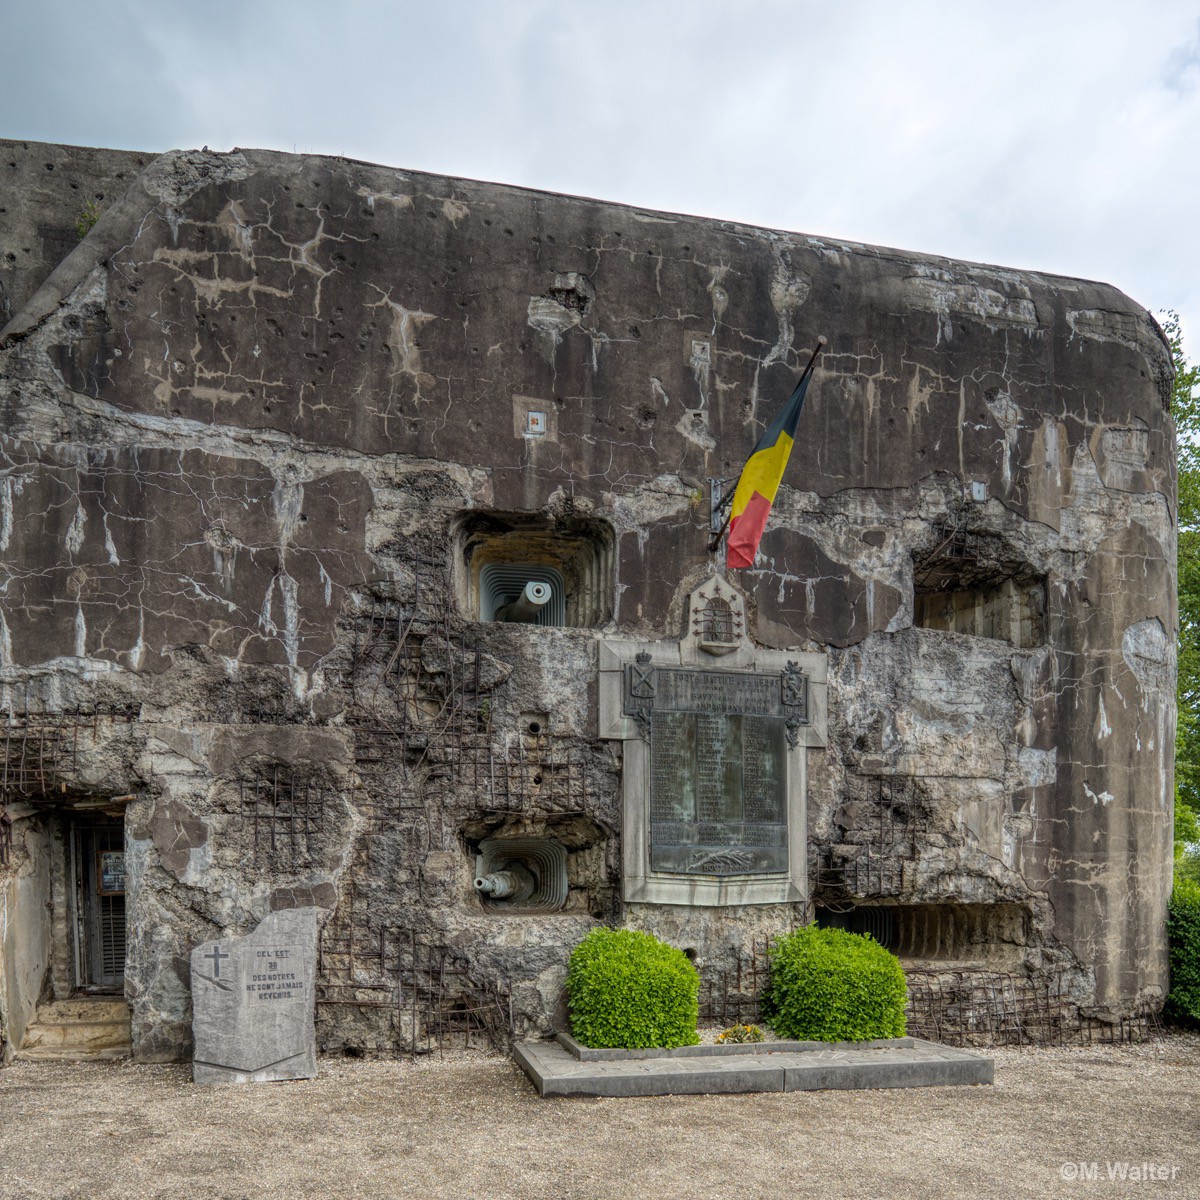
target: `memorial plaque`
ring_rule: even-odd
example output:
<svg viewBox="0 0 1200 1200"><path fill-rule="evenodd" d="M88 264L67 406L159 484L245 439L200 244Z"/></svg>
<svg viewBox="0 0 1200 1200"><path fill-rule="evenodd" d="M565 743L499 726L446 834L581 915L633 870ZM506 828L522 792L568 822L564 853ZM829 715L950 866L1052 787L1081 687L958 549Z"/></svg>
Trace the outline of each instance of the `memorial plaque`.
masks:
<svg viewBox="0 0 1200 1200"><path fill-rule="evenodd" d="M784 717L781 676L753 673L659 668L654 671L655 708L671 711L726 714L732 713Z"/></svg>
<svg viewBox="0 0 1200 1200"><path fill-rule="evenodd" d="M799 672L775 674L659 668L640 661L629 668L626 685L626 710L636 717L650 741L650 869L656 872L723 876L784 873L788 870L786 757L793 731L807 718L807 692Z"/></svg>
<svg viewBox="0 0 1200 1200"><path fill-rule="evenodd" d="M779 674L704 670L651 666L649 654L642 654L625 669L624 712L634 718L644 735L649 737L651 712L683 712L701 714L757 716L783 719L789 749L798 747L800 727L810 725L809 680L797 663L789 661Z"/></svg>
<svg viewBox="0 0 1200 1200"><path fill-rule="evenodd" d="M317 942L317 915L314 907L277 911L266 918L247 936L204 943L191 954L194 1050L193 1077L196 1083L251 1082L311 1078L316 1076L314 1009L314 978Z"/></svg>
<svg viewBox="0 0 1200 1200"><path fill-rule="evenodd" d="M622 898L636 904L723 907L804 902L808 899L805 846L807 770L811 756L827 743L828 667L824 654L773 650L757 645L751 637L745 595L725 577L714 573L688 595L684 636L676 643L603 640L599 656L599 733L622 742Z"/></svg>

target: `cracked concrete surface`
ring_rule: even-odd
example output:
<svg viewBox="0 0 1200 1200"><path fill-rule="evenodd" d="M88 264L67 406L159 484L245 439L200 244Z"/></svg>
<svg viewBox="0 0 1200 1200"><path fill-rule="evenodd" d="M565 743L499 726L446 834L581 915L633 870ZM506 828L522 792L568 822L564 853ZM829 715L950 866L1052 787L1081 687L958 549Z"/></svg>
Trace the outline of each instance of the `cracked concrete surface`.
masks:
<svg viewBox="0 0 1200 1200"><path fill-rule="evenodd" d="M802 915L785 906L715 913L620 909L619 753L596 738L596 638L604 632L654 640L677 636L685 591L708 572L706 479L732 476L790 388L817 332L829 337L756 569L742 573L754 637L766 647L826 650L830 659L829 749L809 752L809 817L818 904L976 905L1015 970L1037 979L1056 971L1083 1012L1120 1017L1160 1003L1167 976L1162 930L1171 850L1174 643L1174 430L1165 409L1170 359L1153 319L1112 287L345 161L255 151L142 158L6 142L8 212L0 218L9 322L0 333L0 701L13 729L54 716L73 748L20 823L0 889L15 898L40 806L129 795L129 994L139 1057L175 1058L189 1051L185 955L197 941L251 927L274 905L321 904L329 953L320 1035L325 1048L400 1048L416 1034L399 1014L364 1002L396 982L385 966L397 930L458 957L468 1000L502 984L524 1029L547 1030L559 1003L567 951L594 921L627 919L694 947L702 970L732 969L751 937L784 929ZM552 630L475 624L455 547L464 513L529 514L563 537L595 520L612 528L606 626ZM979 582L1014 576L1044 586L1044 632L1036 645L913 626L919 572L963 570L944 547L957 537ZM470 887L472 845L494 831L553 833L569 847L571 899L562 915L499 918L480 909ZM322 795L318 829L265 850L245 790L270 770ZM59 226L36 253L18 254L49 184L99 165L111 203L86 239L67 245L68 197L45 209ZM553 416L554 438L518 437L513 420L539 403ZM356 937L384 945L382 960L342 961ZM972 965L971 952L951 946L931 967ZM528 713L549 714L548 735L529 741ZM501 804L497 762L517 781Z"/></svg>

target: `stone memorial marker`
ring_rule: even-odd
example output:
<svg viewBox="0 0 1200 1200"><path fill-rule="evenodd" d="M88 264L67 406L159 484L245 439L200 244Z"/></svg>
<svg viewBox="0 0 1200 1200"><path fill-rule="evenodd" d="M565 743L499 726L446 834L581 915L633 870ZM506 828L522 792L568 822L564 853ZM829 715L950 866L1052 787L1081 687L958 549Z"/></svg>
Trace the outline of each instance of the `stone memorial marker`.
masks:
<svg viewBox="0 0 1200 1200"><path fill-rule="evenodd" d="M317 909L309 907L272 912L247 936L203 943L191 952L194 1051L193 1078L195 1083L236 1083L311 1078L316 1076L314 981L317 940Z"/></svg>

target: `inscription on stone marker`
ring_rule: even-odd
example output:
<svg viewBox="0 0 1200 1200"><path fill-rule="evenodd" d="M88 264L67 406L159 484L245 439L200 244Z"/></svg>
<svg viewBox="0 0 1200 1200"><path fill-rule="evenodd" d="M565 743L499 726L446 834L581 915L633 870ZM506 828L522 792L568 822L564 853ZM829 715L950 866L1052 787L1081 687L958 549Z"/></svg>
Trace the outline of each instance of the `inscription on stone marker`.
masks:
<svg viewBox="0 0 1200 1200"><path fill-rule="evenodd" d="M292 962L292 947L273 947L255 951L256 961L253 965L254 969L245 990L261 1002L293 1001L299 999L307 983L288 967L299 964Z"/></svg>
<svg viewBox="0 0 1200 1200"><path fill-rule="evenodd" d="M315 908L278 911L265 918L250 935L202 944L192 952L192 978L194 1053L193 1076L196 1083L262 1081L315 1077L314 980L317 928Z"/></svg>

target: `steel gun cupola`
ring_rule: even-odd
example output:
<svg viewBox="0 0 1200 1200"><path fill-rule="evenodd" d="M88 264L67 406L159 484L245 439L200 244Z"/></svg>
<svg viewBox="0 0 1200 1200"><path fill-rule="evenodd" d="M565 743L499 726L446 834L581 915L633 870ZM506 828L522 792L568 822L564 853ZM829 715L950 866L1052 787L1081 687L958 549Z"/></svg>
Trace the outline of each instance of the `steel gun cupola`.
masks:
<svg viewBox="0 0 1200 1200"><path fill-rule="evenodd" d="M485 910L513 912L557 911L565 906L568 898L567 855L563 844L551 837L488 838L480 844L474 875L474 890Z"/></svg>

